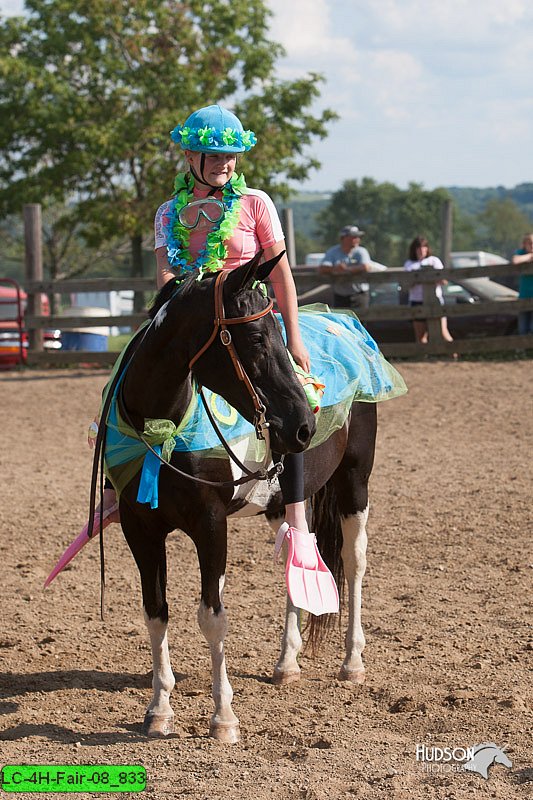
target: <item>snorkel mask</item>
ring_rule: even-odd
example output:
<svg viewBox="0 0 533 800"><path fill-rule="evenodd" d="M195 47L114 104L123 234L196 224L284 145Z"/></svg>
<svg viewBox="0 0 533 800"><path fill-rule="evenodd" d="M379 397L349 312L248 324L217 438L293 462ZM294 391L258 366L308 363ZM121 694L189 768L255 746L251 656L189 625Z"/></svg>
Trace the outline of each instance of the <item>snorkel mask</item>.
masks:
<svg viewBox="0 0 533 800"><path fill-rule="evenodd" d="M198 224L201 217L205 218L209 223L218 223L223 217L226 210L225 204L217 199L212 197L207 197L189 203L179 210L178 217L179 221L186 229L194 229Z"/></svg>

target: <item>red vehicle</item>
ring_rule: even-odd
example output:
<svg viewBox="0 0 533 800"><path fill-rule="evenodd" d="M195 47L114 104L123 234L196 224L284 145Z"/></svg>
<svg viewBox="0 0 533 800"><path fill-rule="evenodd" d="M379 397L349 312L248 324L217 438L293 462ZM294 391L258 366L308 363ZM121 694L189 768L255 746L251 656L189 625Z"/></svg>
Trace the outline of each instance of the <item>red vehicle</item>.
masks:
<svg viewBox="0 0 533 800"><path fill-rule="evenodd" d="M16 281L8 278L0 278L0 369L10 368L19 364L26 362L28 343L28 336L24 324L24 316L27 304L27 295ZM49 349L59 349L61 345L59 330L44 330L44 348ZM49 315L50 311L47 295L42 295L42 307L44 315Z"/></svg>

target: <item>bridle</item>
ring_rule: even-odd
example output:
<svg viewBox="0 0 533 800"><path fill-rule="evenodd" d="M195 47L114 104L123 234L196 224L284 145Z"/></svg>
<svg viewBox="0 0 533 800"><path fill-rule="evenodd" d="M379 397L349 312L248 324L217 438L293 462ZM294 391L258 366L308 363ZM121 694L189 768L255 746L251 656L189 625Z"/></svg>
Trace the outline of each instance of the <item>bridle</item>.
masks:
<svg viewBox="0 0 533 800"><path fill-rule="evenodd" d="M234 347L231 334L228 329L229 325L243 324L257 320L269 314L273 308L273 302L270 298L266 307L260 311L247 316L230 318L226 318L223 296L223 286L230 270L221 270L217 275L214 288L214 298L215 314L213 330L208 340L193 357L188 364L190 370L201 356L207 351L214 341L218 333L221 341L231 358L238 380L243 381L254 405L254 418L253 422L257 438L261 440L265 439L265 431L269 425L265 417L266 408L259 398L251 381L244 368Z"/></svg>

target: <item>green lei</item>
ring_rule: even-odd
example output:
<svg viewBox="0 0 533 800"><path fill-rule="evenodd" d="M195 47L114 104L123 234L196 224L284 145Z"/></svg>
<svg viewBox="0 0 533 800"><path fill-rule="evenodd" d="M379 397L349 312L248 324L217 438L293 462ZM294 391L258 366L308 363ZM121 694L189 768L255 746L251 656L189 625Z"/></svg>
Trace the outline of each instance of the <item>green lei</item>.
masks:
<svg viewBox="0 0 533 800"><path fill-rule="evenodd" d="M226 243L231 237L239 221L241 206L241 195L246 191L246 183L243 175L238 176L234 174L222 190L222 200L226 209L223 217L207 235L205 246L194 261L189 249L190 229L184 227L179 221L179 211L195 199L193 192L194 181L188 173L178 173L175 180L174 195L175 199L172 203L167 235L167 252L170 265L181 272L199 269L200 277L206 272L214 272L223 268L228 254Z"/></svg>

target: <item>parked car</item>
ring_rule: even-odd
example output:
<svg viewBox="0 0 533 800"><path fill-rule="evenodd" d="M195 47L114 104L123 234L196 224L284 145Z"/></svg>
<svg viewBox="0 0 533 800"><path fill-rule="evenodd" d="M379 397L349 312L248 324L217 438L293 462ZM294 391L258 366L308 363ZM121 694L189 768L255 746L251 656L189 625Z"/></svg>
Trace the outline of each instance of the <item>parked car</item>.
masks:
<svg viewBox="0 0 533 800"><path fill-rule="evenodd" d="M25 362L28 345L28 335L24 328L24 323L23 319L27 302L27 295L15 282L8 279L0 279L0 284L4 283L5 285L0 285L0 369L13 367L21 362ZM45 349L61 349L61 335L59 330L48 329L43 331L44 345ZM49 305L47 295L42 295L43 314L49 315ZM22 335L19 315L17 292L20 298L20 307L22 318Z"/></svg>
<svg viewBox="0 0 533 800"><path fill-rule="evenodd" d="M518 297L517 292L486 277L480 277L448 282L443 288L445 306L464 305L465 315L448 316L448 326L451 334L455 339L476 338L513 334L517 332L517 313L504 305ZM363 321L365 326L378 342L385 343L414 341L412 321L407 319L401 320L371 320ZM371 286L371 306L385 305L390 306L407 304L407 294L402 291L400 283L395 282L380 284ZM487 302L502 302L502 312L492 313L468 315L468 305L482 304Z"/></svg>
<svg viewBox="0 0 533 800"><path fill-rule="evenodd" d="M498 265L502 265L502 274L492 278L496 282L515 290L518 289L518 275L507 275L507 268L509 264L508 260L499 255L493 253L477 250L479 251L452 251L450 255L451 257L451 267L459 269L469 267Z"/></svg>

